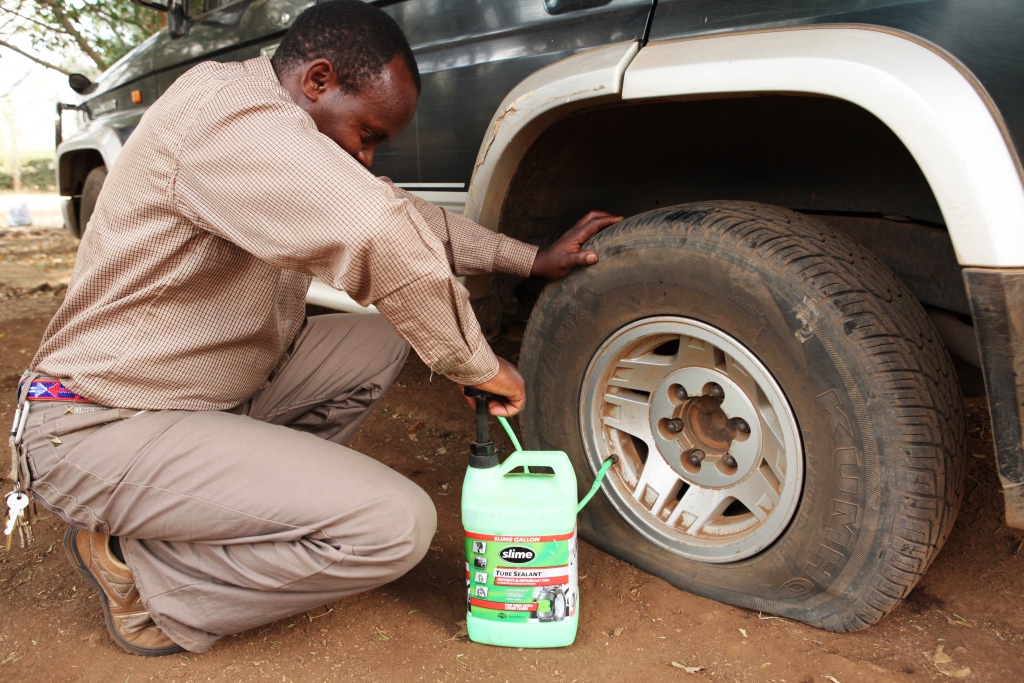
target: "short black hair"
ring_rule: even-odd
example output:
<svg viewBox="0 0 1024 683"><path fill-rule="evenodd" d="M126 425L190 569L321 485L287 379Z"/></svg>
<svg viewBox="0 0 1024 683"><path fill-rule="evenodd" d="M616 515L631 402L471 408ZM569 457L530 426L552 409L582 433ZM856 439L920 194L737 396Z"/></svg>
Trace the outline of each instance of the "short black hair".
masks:
<svg viewBox="0 0 1024 683"><path fill-rule="evenodd" d="M336 73L340 87L346 92L357 93L369 82L379 76L396 56L400 56L406 64L418 91L420 87L419 71L409 43L396 22L383 11L360 0L333 0L314 5L299 15L282 40L272 59L275 70L280 76L312 60L324 58L330 61Z"/></svg>

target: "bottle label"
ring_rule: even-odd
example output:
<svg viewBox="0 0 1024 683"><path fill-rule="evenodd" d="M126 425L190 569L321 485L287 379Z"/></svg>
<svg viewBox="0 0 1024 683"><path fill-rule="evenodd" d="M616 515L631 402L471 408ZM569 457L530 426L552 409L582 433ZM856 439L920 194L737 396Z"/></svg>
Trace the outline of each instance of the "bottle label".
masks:
<svg viewBox="0 0 1024 683"><path fill-rule="evenodd" d="M467 609L474 617L496 621L540 624L564 620L575 616L578 599L578 566L576 529L572 533L550 536L494 536L466 532L466 574L468 594Z"/></svg>

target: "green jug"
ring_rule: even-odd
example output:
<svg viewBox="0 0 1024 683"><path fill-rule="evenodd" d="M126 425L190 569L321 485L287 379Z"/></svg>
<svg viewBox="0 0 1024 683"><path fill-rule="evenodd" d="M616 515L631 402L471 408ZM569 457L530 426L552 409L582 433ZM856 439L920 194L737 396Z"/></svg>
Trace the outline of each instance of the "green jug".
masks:
<svg viewBox="0 0 1024 683"><path fill-rule="evenodd" d="M477 441L470 445L470 464L463 484L462 517L465 530L468 638L479 643L511 647L543 648L569 646L575 639L579 617L578 561L576 531L576 514L594 494L607 467L602 468L593 490L578 505L576 476L567 454L559 451L523 451L505 419L499 418L517 449L500 465L487 431L487 395L469 388L466 393L477 400Z"/></svg>

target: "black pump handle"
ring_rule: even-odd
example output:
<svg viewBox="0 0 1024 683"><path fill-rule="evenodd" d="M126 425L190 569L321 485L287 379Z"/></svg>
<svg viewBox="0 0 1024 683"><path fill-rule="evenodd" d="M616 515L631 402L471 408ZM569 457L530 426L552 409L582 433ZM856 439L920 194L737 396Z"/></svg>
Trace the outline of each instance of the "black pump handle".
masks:
<svg viewBox="0 0 1024 683"><path fill-rule="evenodd" d="M465 391L466 395L475 400L476 406L476 415L477 437L476 441L481 444L490 441L489 436L489 427L488 423L489 417L488 400L496 397L492 394L473 387L466 387Z"/></svg>
<svg viewBox="0 0 1024 683"><path fill-rule="evenodd" d="M498 460L494 443L489 437L489 430L488 423L489 417L488 402L494 395L472 387L465 387L465 395L475 400L476 406L476 416L477 438L470 446L470 467L487 468L497 466Z"/></svg>

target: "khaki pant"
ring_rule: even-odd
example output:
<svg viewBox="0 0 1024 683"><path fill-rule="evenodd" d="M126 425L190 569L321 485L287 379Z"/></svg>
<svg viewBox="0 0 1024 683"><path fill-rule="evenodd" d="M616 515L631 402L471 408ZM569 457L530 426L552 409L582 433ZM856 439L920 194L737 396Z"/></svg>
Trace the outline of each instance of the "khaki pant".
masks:
<svg viewBox="0 0 1024 683"><path fill-rule="evenodd" d="M257 392L239 414L216 411L135 411L64 402L33 402L23 447L37 497L70 523L119 536L144 602L156 624L178 644L194 652L205 651L219 638L370 589L400 577L423 558L436 527L436 513L425 491L391 469L344 446L400 371L409 348L382 317L357 315L328 315L311 318L295 343L292 356L268 385Z"/></svg>

